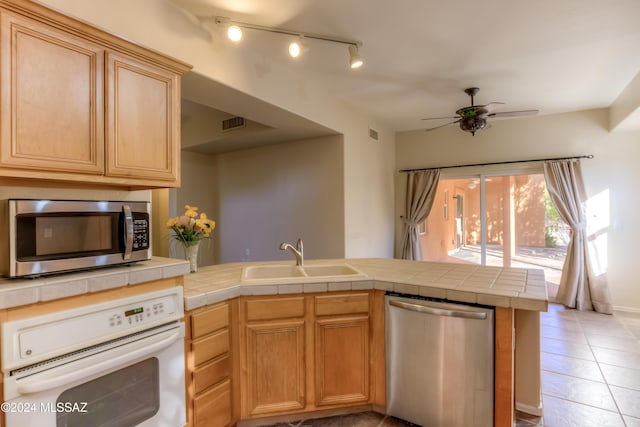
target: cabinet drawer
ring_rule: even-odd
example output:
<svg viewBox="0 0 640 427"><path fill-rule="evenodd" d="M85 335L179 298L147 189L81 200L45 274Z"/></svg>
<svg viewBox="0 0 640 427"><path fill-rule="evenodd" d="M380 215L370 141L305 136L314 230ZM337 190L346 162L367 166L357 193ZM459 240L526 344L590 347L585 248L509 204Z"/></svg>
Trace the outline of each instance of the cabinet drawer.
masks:
<svg viewBox="0 0 640 427"><path fill-rule="evenodd" d="M223 427L228 425L231 420L231 384L229 379L219 385L194 399L194 427Z"/></svg>
<svg viewBox="0 0 640 427"><path fill-rule="evenodd" d="M194 366L197 366L229 351L230 346L229 343L229 332L227 328L200 340L195 341L191 344L193 356Z"/></svg>
<svg viewBox="0 0 640 427"><path fill-rule="evenodd" d="M227 354L215 360L205 364L195 369L193 375L194 389L196 394L205 390L209 387L219 382L230 375L231 369L231 361L229 355Z"/></svg>
<svg viewBox="0 0 640 427"><path fill-rule="evenodd" d="M266 320L299 317L304 317L305 311L304 297L298 297L253 299L246 301L246 317L248 321Z"/></svg>
<svg viewBox="0 0 640 427"><path fill-rule="evenodd" d="M348 314L363 314L369 312L369 293L358 293L356 294L322 295L315 297L315 312L317 316Z"/></svg>
<svg viewBox="0 0 640 427"><path fill-rule="evenodd" d="M223 303L206 310L193 314L191 320L191 335L192 339L196 339L207 334L226 327L229 325L229 308L227 303Z"/></svg>

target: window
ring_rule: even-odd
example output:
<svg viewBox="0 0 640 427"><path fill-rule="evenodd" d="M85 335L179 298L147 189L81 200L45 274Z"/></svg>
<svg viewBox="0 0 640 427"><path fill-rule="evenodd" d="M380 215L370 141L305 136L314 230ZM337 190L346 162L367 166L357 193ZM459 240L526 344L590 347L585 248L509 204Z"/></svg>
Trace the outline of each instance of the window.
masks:
<svg viewBox="0 0 640 427"><path fill-rule="evenodd" d="M428 218L430 234L421 238L424 260L445 262L468 263L506 267L541 268L545 270L550 296L554 296L559 282L569 237L569 228L560 219L547 194L543 173L505 174L476 175L462 178L446 177L440 180L434 205ZM456 221L447 221L449 215Z"/></svg>

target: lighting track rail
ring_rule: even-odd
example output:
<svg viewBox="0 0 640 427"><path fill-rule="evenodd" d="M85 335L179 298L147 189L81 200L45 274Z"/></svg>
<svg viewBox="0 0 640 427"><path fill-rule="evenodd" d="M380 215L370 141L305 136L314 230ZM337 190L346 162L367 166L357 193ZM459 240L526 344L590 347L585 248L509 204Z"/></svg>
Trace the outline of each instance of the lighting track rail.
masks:
<svg viewBox="0 0 640 427"><path fill-rule="evenodd" d="M347 45L350 58L350 67L355 69L363 65L364 61L360 55L358 50L364 43L354 40L339 37L286 29L282 28L262 26L244 22L233 21L227 17L215 16L215 23L219 25L227 26L227 35L233 41L239 41L242 37L242 33L241 29L247 29L275 33L298 38L290 43L289 50L291 57L297 57L301 51L301 40L306 39L311 39L340 44ZM293 47L294 43L298 46Z"/></svg>

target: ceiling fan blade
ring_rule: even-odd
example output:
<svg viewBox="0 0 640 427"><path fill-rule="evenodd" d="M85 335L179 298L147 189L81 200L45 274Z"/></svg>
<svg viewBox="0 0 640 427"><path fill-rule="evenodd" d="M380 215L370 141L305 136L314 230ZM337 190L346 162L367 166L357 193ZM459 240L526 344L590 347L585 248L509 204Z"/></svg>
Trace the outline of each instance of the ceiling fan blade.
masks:
<svg viewBox="0 0 640 427"><path fill-rule="evenodd" d="M520 111L513 111L501 112L491 113L487 115L490 117L494 117L498 118L505 117L511 117L528 116L535 115L540 111L538 110L524 110Z"/></svg>
<svg viewBox="0 0 640 427"><path fill-rule="evenodd" d="M450 117L439 117L423 118L420 120L434 120L451 119L457 119L460 117L456 116L452 116Z"/></svg>
<svg viewBox="0 0 640 427"><path fill-rule="evenodd" d="M505 103L503 102L493 102L486 104L487 105L479 106L485 108L488 112L492 112L495 108L501 105L505 105Z"/></svg>
<svg viewBox="0 0 640 427"><path fill-rule="evenodd" d="M424 130L428 132L431 131L454 124L459 123L461 119L458 119L458 120L441 125L434 127L426 129Z"/></svg>

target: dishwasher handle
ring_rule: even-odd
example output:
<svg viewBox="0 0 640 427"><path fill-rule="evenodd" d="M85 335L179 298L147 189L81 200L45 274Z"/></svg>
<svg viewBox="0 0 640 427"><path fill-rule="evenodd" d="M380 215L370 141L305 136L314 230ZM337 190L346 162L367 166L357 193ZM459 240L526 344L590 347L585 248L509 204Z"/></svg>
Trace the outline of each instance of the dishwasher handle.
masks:
<svg viewBox="0 0 640 427"><path fill-rule="evenodd" d="M398 300L390 300L389 303L392 306L417 312L439 316L454 317L481 320L487 319L487 313L485 312L460 310L460 309L455 310L425 306L420 304L410 303Z"/></svg>

